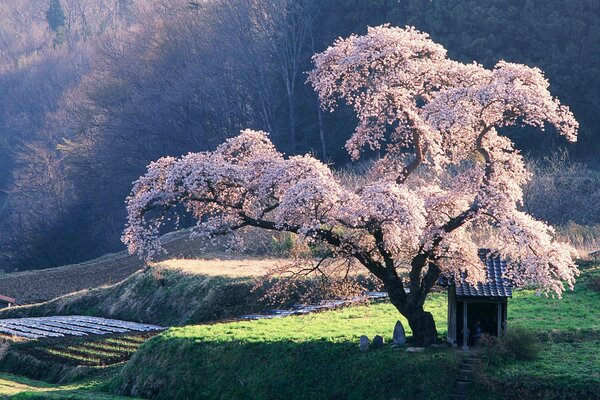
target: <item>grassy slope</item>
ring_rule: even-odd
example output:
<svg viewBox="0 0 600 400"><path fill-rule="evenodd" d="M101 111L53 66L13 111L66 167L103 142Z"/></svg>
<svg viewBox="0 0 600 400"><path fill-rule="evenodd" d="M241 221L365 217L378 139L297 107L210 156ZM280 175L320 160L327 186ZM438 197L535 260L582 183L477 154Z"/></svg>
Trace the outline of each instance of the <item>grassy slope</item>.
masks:
<svg viewBox="0 0 600 400"><path fill-rule="evenodd" d="M484 364L484 368L477 378L477 385L473 387L473 398L484 400L501 400L507 398L526 398L530 400L577 400L584 399L589 400L600 399L600 338L569 343L560 341L544 343L542 352L536 360L530 361L511 361L499 366L488 366Z"/></svg>
<svg viewBox="0 0 600 400"><path fill-rule="evenodd" d="M53 385L42 382L7 374L0 374L0 398L23 399L66 399L89 400L111 400L126 399L123 397L109 394L101 389L101 383L97 380L80 382L76 384L62 385Z"/></svg>
<svg viewBox="0 0 600 400"><path fill-rule="evenodd" d="M44 302L74 292L117 283L144 267L144 263L136 255L130 255L125 251L117 253L108 254L99 258L76 264L53 268L4 274L0 273L0 294L15 298L19 304L30 304ZM162 236L161 240L167 253L160 256L159 260L166 260L174 258L194 259L203 258L239 258L239 256L223 252L224 246L218 241L213 244L207 244L198 239L188 239L189 230L182 230ZM265 243L269 242L269 237L259 232L252 232L254 240L259 243L248 249L249 254L263 254ZM185 267L187 263L175 263L174 268ZM198 266L203 267L202 262L196 262L192 267ZM252 266L256 266L256 260L253 260ZM210 274L211 268L206 270Z"/></svg>
<svg viewBox="0 0 600 400"><path fill-rule="evenodd" d="M445 398L445 391L454 383L458 353L451 350L432 349L420 354L410 354L387 347L381 351L362 353L358 351L359 336L381 334L388 342L398 314L390 304L382 303L300 317L173 328L146 343L128 364L116 384L118 392L159 398L180 397L233 399L237 398L310 399L372 399L397 398L426 399ZM490 399L529 397L543 399L595 398L600 391L598 347L600 336L600 294L586 289L586 279L593 270L587 269L574 292L566 292L562 300L537 296L534 291L518 291L509 304L509 328L516 326L536 331L545 343L539 360L525 362L510 362L495 368L483 364L474 389L475 398ZM432 311L441 334L445 334L446 316L446 296L432 295L427 304Z"/></svg>
<svg viewBox="0 0 600 400"><path fill-rule="evenodd" d="M282 393L281 398L430 398L443 397L444 384L454 379L455 354L437 349L416 355L390 349L363 354L357 351L358 336L381 334L388 340L398 313L390 305L379 304L374 306L353 308L296 318L220 324L173 329L146 344L126 368L117 387L126 392L169 398L172 393L191 394L195 398L210 398L218 393L220 398L280 398L273 393ZM546 342L540 359L530 362L515 362L493 368L483 365L475 391L480 399L497 399L509 394L513 397L569 399L581 392L580 388L600 388L598 351L600 331L600 294L585 289L586 278L591 274L600 273L600 269L588 266L574 292L567 292L562 300L535 296L534 291L518 291L509 306L509 325L535 330ZM256 274L246 270L254 261L242 262L230 277L214 276L222 273L222 265L213 265L211 261L194 265L187 262L172 262L136 275L119 285L80 293L37 306L0 311L0 317L23 315L45 315L49 313L78 313L104 315L166 324L205 321L241 312L248 304L246 299L250 278L239 277ZM446 301L444 295L435 295L429 303L441 332L445 327ZM186 377L188 384L181 385L177 376ZM231 292L222 288L231 285ZM417 371L415 380L412 369Z"/></svg>
<svg viewBox="0 0 600 400"><path fill-rule="evenodd" d="M104 376L112 376L118 373L124 364L136 351L139 346L157 333L143 333L108 335L110 336L99 335L80 337L53 338L37 340L22 340L8 341L2 344L0 350L0 371L50 383L64 384Z"/></svg>
<svg viewBox="0 0 600 400"><path fill-rule="evenodd" d="M429 399L441 399L452 385L459 358L455 352L444 349L430 349L420 354L410 354L401 349L386 348L379 351L360 352L357 345L360 335L382 335L388 343L398 314L390 304L380 303L297 317L174 328L144 344L127 366L116 386L120 392L154 398L237 399L388 399L392 398ZM440 326L444 326L446 315L445 295L434 295L428 304Z"/></svg>
<svg viewBox="0 0 600 400"><path fill-rule="evenodd" d="M44 303L0 310L0 318L11 318L53 315L91 315L164 325L180 325L233 317L260 309L257 303L261 293L251 291L254 282L251 277L239 276L246 274L251 275L252 271L242 268L249 262L246 260L211 260L195 266L188 263L183 266L179 265L163 264L138 272L118 284L74 293ZM218 276L214 274L215 267L208 267L211 263L226 271L231 271L230 276ZM266 261L259 267L266 268Z"/></svg>
<svg viewBox="0 0 600 400"><path fill-rule="evenodd" d="M542 351L538 359L531 361L510 361L498 366L483 365L474 388L473 397L483 400L497 400L507 398L523 398L544 400L559 399L600 399L600 292L594 292L586 288L587 282L592 275L600 275L600 267L584 266L582 275L574 291L565 293L563 299L556 299L535 296L534 291L518 291L509 305L509 325L536 331L543 343Z"/></svg>

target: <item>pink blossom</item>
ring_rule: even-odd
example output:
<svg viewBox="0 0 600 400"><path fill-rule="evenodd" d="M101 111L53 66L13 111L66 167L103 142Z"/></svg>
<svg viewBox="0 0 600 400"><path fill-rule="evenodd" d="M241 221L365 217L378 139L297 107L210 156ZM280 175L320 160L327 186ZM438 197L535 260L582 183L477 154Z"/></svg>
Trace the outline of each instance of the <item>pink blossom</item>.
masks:
<svg viewBox="0 0 600 400"><path fill-rule="evenodd" d="M355 258L386 285L389 292L404 285L399 272L409 270L411 294L390 294L395 305L402 311L413 305L422 306L425 297L441 273L451 275L467 271L470 280L483 280L483 267L476 253L482 245L496 249L509 261L509 274L516 284L533 283L561 295L564 282L572 288L577 272L570 246L554 241L552 228L522 212L523 186L530 177L522 157L507 137L501 135L503 126L528 125L543 129L547 123L554 126L559 134L572 141L576 140L578 124L571 112L548 92L549 83L539 69L501 61L491 71L478 64L464 64L448 59L444 48L414 28L395 28L385 25L369 29L367 35L338 39L329 49L314 56L315 69L308 75L325 108L332 110L340 100L354 108L359 124L345 146L355 160L366 147L384 152L368 173L370 180L360 187L345 186L327 166L310 155L285 157L275 149L265 132L246 130L212 152L192 153L180 158L163 158L149 165L148 172L136 182L127 201L128 223L122 238L130 250L150 259L160 251L159 235L164 211L181 204L197 218L195 233L209 238L250 227L293 232L308 240L323 241L339 258ZM480 232L488 232L483 241Z"/></svg>

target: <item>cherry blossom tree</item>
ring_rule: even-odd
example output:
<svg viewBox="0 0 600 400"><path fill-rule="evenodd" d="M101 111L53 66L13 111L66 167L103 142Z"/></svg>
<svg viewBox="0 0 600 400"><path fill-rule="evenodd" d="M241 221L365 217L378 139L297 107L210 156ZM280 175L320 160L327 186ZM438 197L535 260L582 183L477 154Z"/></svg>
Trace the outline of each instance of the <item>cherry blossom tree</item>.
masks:
<svg viewBox="0 0 600 400"><path fill-rule="evenodd" d="M166 211L182 205L198 220L192 234L212 238L250 227L295 233L306 240L326 244L334 261L353 259L381 282L394 306L408 319L416 345L428 346L438 339L432 315L423 308L426 297L441 275L457 276L466 272L467 279L473 282L484 279L484 268L478 257L481 232L486 231L486 244L509 260L506 273L516 284L533 283L560 296L565 286L572 288L578 273L570 246L553 240L553 228L522 211L522 187L530 177L521 155L501 132L501 127L529 125L543 129L549 124L569 141L576 140L578 124L571 112L549 93L547 80L539 69L501 61L491 70L475 63L465 64L449 59L444 48L414 28L370 27L366 35L340 39L325 51L313 57L315 67L308 76L325 109L333 110L338 102L345 102L355 110L359 124L345 145L352 158L357 159L369 148L383 155L371 165L363 184L345 185L328 166L309 155L286 157L275 149L265 132L246 130L211 152L191 153L180 158L165 157L149 165L148 172L137 181L127 202L128 222L122 238L130 250L150 259L160 251L159 235Z"/></svg>

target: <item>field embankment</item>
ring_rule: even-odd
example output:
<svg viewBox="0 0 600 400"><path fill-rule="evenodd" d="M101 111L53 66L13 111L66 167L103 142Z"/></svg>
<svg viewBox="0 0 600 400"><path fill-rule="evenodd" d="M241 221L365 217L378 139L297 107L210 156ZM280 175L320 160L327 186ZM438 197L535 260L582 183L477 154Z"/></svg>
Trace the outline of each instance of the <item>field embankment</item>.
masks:
<svg viewBox="0 0 600 400"><path fill-rule="evenodd" d="M89 315L169 326L205 322L237 317L245 313L257 312L266 306L259 301L263 294L260 290L253 290L255 283L255 277L263 275L281 260L276 259L264 260L223 260L214 259L210 260L170 260L137 272L117 284L72 293L43 303L0 310L0 318L13 318L58 315Z"/></svg>
<svg viewBox="0 0 600 400"><path fill-rule="evenodd" d="M182 398L207 399L230 399L253 398L297 400L304 399L416 399L446 399L448 390L452 387L461 355L445 348L433 348L421 353L410 353L387 346L380 350L358 351L359 335L382 335L388 343L399 314L389 303L377 303L364 306L351 307L303 316L254 321L247 321L173 328L145 343L126 366L115 385L120 393L160 399ZM433 312L442 331L446 313L444 295L433 294L427 308Z"/></svg>

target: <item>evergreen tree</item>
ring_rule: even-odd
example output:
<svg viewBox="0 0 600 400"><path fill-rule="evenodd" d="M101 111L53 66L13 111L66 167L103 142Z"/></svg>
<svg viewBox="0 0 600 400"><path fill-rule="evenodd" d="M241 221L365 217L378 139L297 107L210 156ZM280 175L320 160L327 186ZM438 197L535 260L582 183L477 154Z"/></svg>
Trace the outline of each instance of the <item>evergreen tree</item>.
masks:
<svg viewBox="0 0 600 400"><path fill-rule="evenodd" d="M65 25L66 18L61 5L60 0L50 0L49 8L46 13L46 18L49 25L52 30L56 32Z"/></svg>

